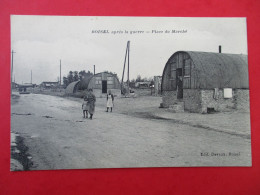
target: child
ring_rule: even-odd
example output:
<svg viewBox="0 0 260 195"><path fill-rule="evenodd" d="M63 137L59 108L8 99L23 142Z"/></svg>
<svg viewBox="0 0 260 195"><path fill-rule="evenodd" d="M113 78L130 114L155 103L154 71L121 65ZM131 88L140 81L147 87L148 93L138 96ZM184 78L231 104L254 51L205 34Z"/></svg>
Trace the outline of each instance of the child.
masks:
<svg viewBox="0 0 260 195"><path fill-rule="evenodd" d="M86 98L84 98L84 100L82 104L83 116L83 118L88 118L88 102Z"/></svg>
<svg viewBox="0 0 260 195"><path fill-rule="evenodd" d="M114 101L114 97L112 93L111 94L111 90L109 90L109 93L107 95L107 111L106 111L107 113L110 107L111 111L112 112Z"/></svg>

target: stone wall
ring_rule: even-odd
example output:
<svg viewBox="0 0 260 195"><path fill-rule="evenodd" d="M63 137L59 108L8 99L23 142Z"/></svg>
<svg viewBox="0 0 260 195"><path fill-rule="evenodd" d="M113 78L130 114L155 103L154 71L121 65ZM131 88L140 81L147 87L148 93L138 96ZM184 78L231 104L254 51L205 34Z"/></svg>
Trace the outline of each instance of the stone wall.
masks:
<svg viewBox="0 0 260 195"><path fill-rule="evenodd" d="M247 89L236 89L235 92L235 106L237 110L249 112L250 111L249 94L249 90Z"/></svg>
<svg viewBox="0 0 260 195"><path fill-rule="evenodd" d="M207 90L203 89L183 89L183 95L184 109L191 112L207 113L208 108L214 109L216 111L230 111L235 110L249 112L250 108L249 103L249 89L232 89L232 98L224 98L224 93L223 89L219 89L217 95L213 94L215 93L214 89ZM177 96L177 91L163 91L162 98L163 107L167 108L171 105L178 103Z"/></svg>
<svg viewBox="0 0 260 195"><path fill-rule="evenodd" d="M184 109L185 110L187 110L191 112L201 112L201 90L199 89L184 89L183 92Z"/></svg>
<svg viewBox="0 0 260 195"><path fill-rule="evenodd" d="M163 106L164 108L168 108L170 104L171 105L172 105L176 103L177 99L177 91L163 91L162 94L162 100Z"/></svg>
<svg viewBox="0 0 260 195"><path fill-rule="evenodd" d="M218 90L218 94L214 99L214 89L208 90L203 90L205 89L201 90L201 113L207 113L207 108L214 108L215 111L229 111L235 109L235 98L234 96L236 91L232 90L232 98L224 98L223 88Z"/></svg>

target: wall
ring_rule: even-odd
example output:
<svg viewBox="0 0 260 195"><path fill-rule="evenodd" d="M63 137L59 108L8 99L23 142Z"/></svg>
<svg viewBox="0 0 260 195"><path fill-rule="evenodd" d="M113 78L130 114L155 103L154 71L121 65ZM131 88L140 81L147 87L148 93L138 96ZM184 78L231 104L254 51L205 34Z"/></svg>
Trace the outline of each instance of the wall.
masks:
<svg viewBox="0 0 260 195"><path fill-rule="evenodd" d="M233 97L228 99L224 97L223 89L218 89L218 94L216 98L214 98L214 89L209 90L201 89L184 89L183 92L184 109L191 112L206 113L207 113L207 108L214 108L215 111L233 111L235 110L245 112L249 112L250 108L249 103L249 90L247 89L233 89L232 92ZM163 107L167 108L171 105L175 104L178 100L177 99L177 91L163 91L162 98Z"/></svg>
<svg viewBox="0 0 260 195"><path fill-rule="evenodd" d="M170 106L168 105L173 105L177 100L177 92L176 90L174 91L163 91L162 94L162 100L163 106L164 108L168 108Z"/></svg>
<svg viewBox="0 0 260 195"><path fill-rule="evenodd" d="M236 89L235 92L235 106L237 110L248 112L250 111L249 94L249 90L247 89Z"/></svg>
<svg viewBox="0 0 260 195"><path fill-rule="evenodd" d="M191 112L201 112L201 90L197 89L184 89L183 92L184 109L185 110L187 110Z"/></svg>
<svg viewBox="0 0 260 195"><path fill-rule="evenodd" d="M216 98L212 97L214 96L214 89L208 90L203 89L202 91L201 89L201 112L203 113L207 113L207 108L214 108L215 111L230 111L234 109L235 109L235 97L234 99L235 92L236 91L232 90L233 97L228 99L224 98L223 89L219 89L218 92L218 97Z"/></svg>

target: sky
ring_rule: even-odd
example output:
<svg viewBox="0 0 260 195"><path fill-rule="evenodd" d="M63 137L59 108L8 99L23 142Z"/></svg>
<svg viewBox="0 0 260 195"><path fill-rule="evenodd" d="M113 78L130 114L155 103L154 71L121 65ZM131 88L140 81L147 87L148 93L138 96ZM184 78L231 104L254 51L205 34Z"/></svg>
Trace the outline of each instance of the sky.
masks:
<svg viewBox="0 0 260 195"><path fill-rule="evenodd" d="M44 81L58 81L60 73L60 59L62 64L61 73L62 77L68 75L69 71L80 71L82 70L94 72L93 64L96 68L96 73L106 71L113 72L117 74L121 80L122 75L127 43L130 40L130 50L129 54L130 70L130 79L134 79L139 75L149 78L162 75L164 67L168 59L177 51L191 51L218 52L218 46L222 45L222 53L247 54L247 41L246 18L187 18L165 17L106 17L72 16L39 16L11 15L11 49L15 52L13 56L13 77L16 83L31 83L31 70L32 72L32 83L39 84ZM105 30L110 33L93 33L99 30ZM175 29L184 33L173 33Z"/></svg>

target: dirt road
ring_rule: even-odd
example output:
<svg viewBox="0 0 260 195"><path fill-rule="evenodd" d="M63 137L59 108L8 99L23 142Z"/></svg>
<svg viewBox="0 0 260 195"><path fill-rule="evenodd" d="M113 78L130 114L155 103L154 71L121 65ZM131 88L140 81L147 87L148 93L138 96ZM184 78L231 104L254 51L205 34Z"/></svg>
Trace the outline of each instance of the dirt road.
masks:
<svg viewBox="0 0 260 195"><path fill-rule="evenodd" d="M205 129L158 118L141 117L129 109L124 112L118 110L116 104L114 113L109 113L105 112L105 100L97 97L97 105L93 121L82 117L81 104L81 100L68 99L59 97L37 94L29 94L27 95L21 95L19 99L12 103L11 114L11 131L19 134L24 138L24 142L28 148L28 152L32 158L33 164L30 170L57 169L109 168L124 167L166 167L199 166L251 166L250 139L243 137ZM156 110L159 104L154 105L148 102L138 109ZM124 105L135 105L135 99L129 98L119 100L124 101ZM153 101L160 102L159 97Z"/></svg>

